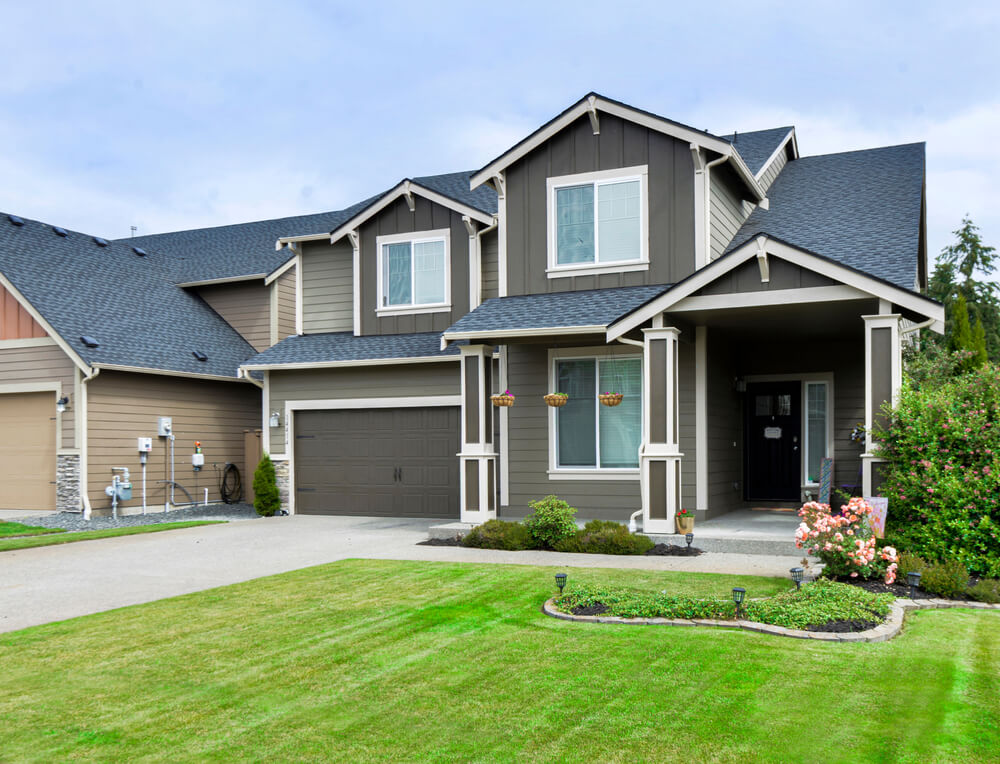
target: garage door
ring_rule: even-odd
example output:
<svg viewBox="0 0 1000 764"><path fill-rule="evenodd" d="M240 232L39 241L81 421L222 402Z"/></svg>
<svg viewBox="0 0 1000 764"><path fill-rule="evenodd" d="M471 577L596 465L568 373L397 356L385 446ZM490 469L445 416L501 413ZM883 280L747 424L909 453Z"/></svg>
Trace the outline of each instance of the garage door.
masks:
<svg viewBox="0 0 1000 764"><path fill-rule="evenodd" d="M295 436L295 508L297 513L310 514L450 518L459 518L459 432L460 410L455 407L411 408L296 412L294 420Z"/></svg>
<svg viewBox="0 0 1000 764"><path fill-rule="evenodd" d="M56 467L55 400L53 392L37 393L0 394L0 505L0 509L31 509L54 510L56 501L55 480Z"/></svg>

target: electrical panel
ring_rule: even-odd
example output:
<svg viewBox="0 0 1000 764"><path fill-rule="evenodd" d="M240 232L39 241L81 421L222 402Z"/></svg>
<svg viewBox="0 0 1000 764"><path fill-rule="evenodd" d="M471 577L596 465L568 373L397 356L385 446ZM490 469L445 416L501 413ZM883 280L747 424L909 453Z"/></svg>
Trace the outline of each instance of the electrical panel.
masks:
<svg viewBox="0 0 1000 764"><path fill-rule="evenodd" d="M137 448L140 453L150 453L152 450L152 437L138 437L137 440Z"/></svg>
<svg viewBox="0 0 1000 764"><path fill-rule="evenodd" d="M158 437L169 437L172 432L172 417L158 417Z"/></svg>

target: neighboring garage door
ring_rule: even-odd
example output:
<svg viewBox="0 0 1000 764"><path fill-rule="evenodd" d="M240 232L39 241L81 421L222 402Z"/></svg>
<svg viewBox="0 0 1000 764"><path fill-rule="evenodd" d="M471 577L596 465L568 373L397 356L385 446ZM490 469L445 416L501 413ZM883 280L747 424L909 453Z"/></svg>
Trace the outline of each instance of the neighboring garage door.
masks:
<svg viewBox="0 0 1000 764"><path fill-rule="evenodd" d="M454 518L459 518L459 431L460 409L456 407L302 411L295 412L295 512L305 514Z"/></svg>
<svg viewBox="0 0 1000 764"><path fill-rule="evenodd" d="M53 392L35 393L0 394L0 509L27 509L54 510L56 502L55 478L56 470L55 401Z"/></svg>

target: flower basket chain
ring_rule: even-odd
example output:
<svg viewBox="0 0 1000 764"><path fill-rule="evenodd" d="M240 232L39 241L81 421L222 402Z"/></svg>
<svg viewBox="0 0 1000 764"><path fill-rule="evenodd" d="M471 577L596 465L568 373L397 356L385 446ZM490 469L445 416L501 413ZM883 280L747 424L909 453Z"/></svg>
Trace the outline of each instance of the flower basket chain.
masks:
<svg viewBox="0 0 1000 764"><path fill-rule="evenodd" d="M607 392L603 393L600 393L598 397L601 404L610 407L618 406L622 401L625 396L621 393L616 393Z"/></svg>
<svg viewBox="0 0 1000 764"><path fill-rule="evenodd" d="M545 395L543 398L546 404L551 407L562 407L567 403L569 395L565 393L551 393Z"/></svg>

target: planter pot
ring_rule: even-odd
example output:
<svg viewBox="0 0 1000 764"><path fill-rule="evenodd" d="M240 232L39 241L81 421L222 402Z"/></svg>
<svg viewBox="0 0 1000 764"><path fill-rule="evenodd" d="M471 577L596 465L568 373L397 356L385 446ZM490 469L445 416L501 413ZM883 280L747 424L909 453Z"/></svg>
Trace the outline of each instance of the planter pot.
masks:
<svg viewBox="0 0 1000 764"><path fill-rule="evenodd" d="M515 396L503 394L492 395L491 400L494 406L503 407L510 407L514 405L515 400Z"/></svg>
<svg viewBox="0 0 1000 764"><path fill-rule="evenodd" d="M675 526L677 534L685 534L689 532L693 532L694 524L694 515L692 514L683 516L675 515Z"/></svg>
<svg viewBox="0 0 1000 764"><path fill-rule="evenodd" d="M543 397L546 404L551 407L562 407L568 402L568 395L548 394Z"/></svg>
<svg viewBox="0 0 1000 764"><path fill-rule="evenodd" d="M624 395L620 393L603 393L598 395L600 403L606 406L613 407L618 405L622 402Z"/></svg>

